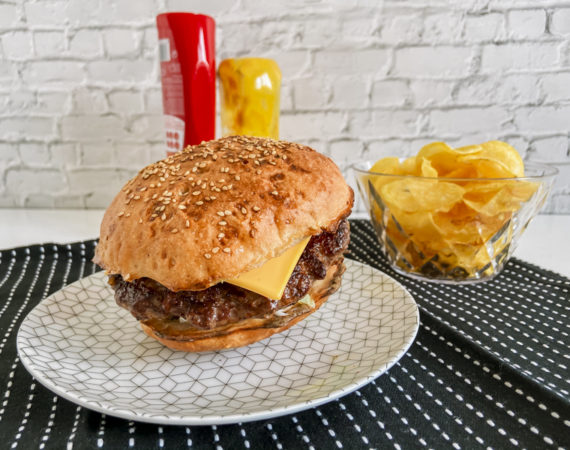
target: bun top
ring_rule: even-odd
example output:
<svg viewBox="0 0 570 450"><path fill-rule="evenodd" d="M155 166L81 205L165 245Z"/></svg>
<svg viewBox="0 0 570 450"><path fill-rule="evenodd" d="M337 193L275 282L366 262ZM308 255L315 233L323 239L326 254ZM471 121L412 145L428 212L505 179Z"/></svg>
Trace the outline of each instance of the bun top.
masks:
<svg viewBox="0 0 570 450"><path fill-rule="evenodd" d="M108 272L122 275L126 281L148 276L173 291L188 290L201 290L255 268L307 237L335 227L339 220L349 216L355 197L337 167L330 159L306 146L264 138L233 136L193 146L144 168L122 188L105 213L100 230L100 240L93 260Z"/></svg>

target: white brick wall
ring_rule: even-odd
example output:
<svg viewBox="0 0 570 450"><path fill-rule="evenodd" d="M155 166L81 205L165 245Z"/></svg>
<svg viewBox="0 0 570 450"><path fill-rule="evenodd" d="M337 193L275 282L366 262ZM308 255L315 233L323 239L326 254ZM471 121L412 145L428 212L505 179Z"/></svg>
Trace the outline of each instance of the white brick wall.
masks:
<svg viewBox="0 0 570 450"><path fill-rule="evenodd" d="M355 158L374 159L390 155L408 156L433 139L444 139L455 145L495 138L514 144L527 159L547 161L562 168L548 212L570 213L570 0L536 2L528 0L386 0L382 3L368 0L273 0L265 3L252 0L94 0L0 0L0 206L61 207L105 207L121 184L139 168L163 155L162 106L156 46L155 14L165 11L184 10L212 14L217 20L217 59L253 55L275 58L283 71L281 137L304 142L333 157L352 181L348 166Z"/></svg>

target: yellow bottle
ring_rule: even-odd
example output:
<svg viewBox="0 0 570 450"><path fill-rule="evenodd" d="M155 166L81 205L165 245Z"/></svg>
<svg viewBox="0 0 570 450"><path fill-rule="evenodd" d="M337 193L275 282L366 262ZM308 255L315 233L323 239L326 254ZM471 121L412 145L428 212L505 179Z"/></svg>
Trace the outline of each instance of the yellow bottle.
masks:
<svg viewBox="0 0 570 450"><path fill-rule="evenodd" d="M279 119L281 72L276 62L270 59L262 58L223 59L218 70L220 81L221 115L222 132L223 136L236 135L246 135L279 139Z"/></svg>

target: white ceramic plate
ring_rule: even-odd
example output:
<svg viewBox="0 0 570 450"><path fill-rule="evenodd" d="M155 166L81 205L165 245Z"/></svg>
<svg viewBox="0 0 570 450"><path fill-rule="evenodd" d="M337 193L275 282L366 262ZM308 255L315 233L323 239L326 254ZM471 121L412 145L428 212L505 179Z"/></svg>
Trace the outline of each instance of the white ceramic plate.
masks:
<svg viewBox="0 0 570 450"><path fill-rule="evenodd" d="M84 407L110 415L143 422L192 425L221 424L265 419L302 410L325 403L355 390L381 375L403 355L414 340L419 324L418 308L410 294L397 282L370 266L347 260L341 289L318 311L287 331L243 348L203 353L188 353L172 351L144 334L131 314L117 306L103 271L78 281L46 298L27 316L20 328L17 341L18 350L22 363L38 381L57 394Z"/></svg>

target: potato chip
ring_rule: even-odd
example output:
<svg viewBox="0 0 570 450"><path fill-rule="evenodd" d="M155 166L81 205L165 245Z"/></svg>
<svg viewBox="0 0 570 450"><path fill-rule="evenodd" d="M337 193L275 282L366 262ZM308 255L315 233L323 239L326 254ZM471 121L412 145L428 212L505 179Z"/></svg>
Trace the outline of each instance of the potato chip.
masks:
<svg viewBox="0 0 570 450"><path fill-rule="evenodd" d="M428 160L441 177L442 176L456 168L456 161L457 155L453 148L452 148L443 142L434 142L423 147L418 153L416 159L416 164L417 166L416 173L421 173L421 164L424 159Z"/></svg>
<svg viewBox="0 0 570 450"><path fill-rule="evenodd" d="M471 145L469 146L465 146L457 148L455 150L458 154L463 155L474 154L478 153L482 150L482 146L480 145Z"/></svg>
<svg viewBox="0 0 570 450"><path fill-rule="evenodd" d="M419 173L416 168L416 157L414 156L406 159L402 162L400 167L402 175L418 175Z"/></svg>
<svg viewBox="0 0 570 450"><path fill-rule="evenodd" d="M442 176L446 178L475 178L479 177L478 171L475 167L468 165L462 165Z"/></svg>
<svg viewBox="0 0 570 450"><path fill-rule="evenodd" d="M425 242L434 239L441 239L441 234L434 222L433 217L431 212L409 212L395 208L391 211L394 218L406 234L410 238L417 242Z"/></svg>
<svg viewBox="0 0 570 450"><path fill-rule="evenodd" d="M470 181L463 184L465 191L463 199L473 201L480 203L485 203L491 200L505 185L505 180L473 180L475 181Z"/></svg>
<svg viewBox="0 0 570 450"><path fill-rule="evenodd" d="M465 199L464 202L474 210L486 216L494 216L506 212L511 213L519 210L522 203L527 201L533 195L537 188L536 183L504 180L502 188L489 199L481 201Z"/></svg>
<svg viewBox="0 0 570 450"><path fill-rule="evenodd" d="M480 177L494 178L511 177L524 177L524 164L522 159L516 150L508 144L500 141L490 141L480 145L480 151L475 152L460 156L457 161L464 164L470 162L478 167L481 166L481 170Z"/></svg>
<svg viewBox="0 0 570 450"><path fill-rule="evenodd" d="M376 162L370 170L372 172L388 175L401 175L402 173L400 166L400 162L398 158L392 157L386 157ZM394 178L389 176L376 176L373 181L373 185L376 192L380 192L383 185L389 182L394 181Z"/></svg>
<svg viewBox="0 0 570 450"><path fill-rule="evenodd" d="M385 174L401 174L399 158L393 157L387 157L377 161L370 170L371 172Z"/></svg>
<svg viewBox="0 0 570 450"><path fill-rule="evenodd" d="M428 211L432 212L447 211L452 208L454 204L461 200L464 192L464 189L456 184L452 183L435 180L425 180L410 178L406 178L393 181L384 185L380 192L381 197L390 207L400 209L407 212Z"/></svg>
<svg viewBox="0 0 570 450"><path fill-rule="evenodd" d="M510 218L509 214L500 214L490 217L481 215L480 212L472 208L466 201L457 203L449 212L434 214L434 223L440 233L449 244L466 244L478 246L482 245L490 238L499 231L506 221Z"/></svg>
<svg viewBox="0 0 570 450"><path fill-rule="evenodd" d="M494 159L502 164L512 173L514 177L524 177L524 163L521 156L513 147L506 143L501 141L490 141L482 144L483 150L481 155L489 154L489 159Z"/></svg>
<svg viewBox="0 0 570 450"><path fill-rule="evenodd" d="M431 177L436 178L438 177L438 173L436 169L434 169L430 161L424 158L422 158L421 167L421 176L426 177Z"/></svg>

